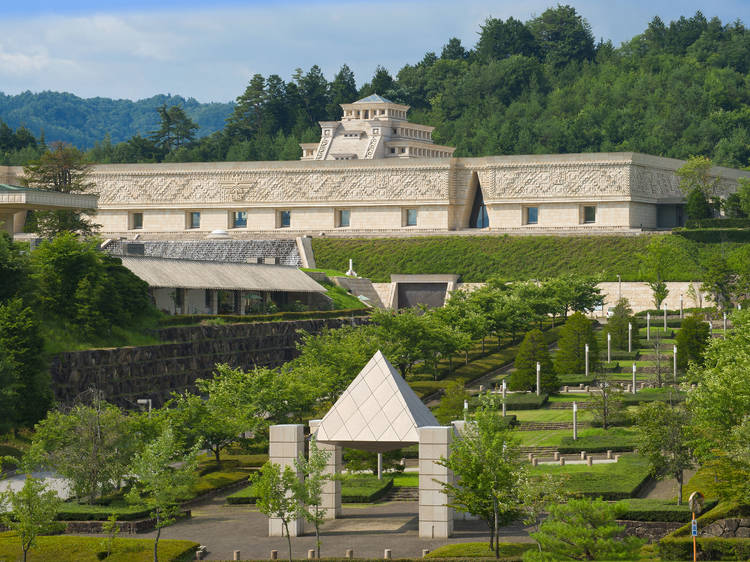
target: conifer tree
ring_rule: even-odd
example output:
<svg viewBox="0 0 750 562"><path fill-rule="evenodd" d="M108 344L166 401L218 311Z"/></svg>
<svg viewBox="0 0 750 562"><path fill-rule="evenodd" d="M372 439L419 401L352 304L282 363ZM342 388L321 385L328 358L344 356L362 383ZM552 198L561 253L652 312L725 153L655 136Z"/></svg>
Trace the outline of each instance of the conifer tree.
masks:
<svg viewBox="0 0 750 562"><path fill-rule="evenodd" d="M569 317L566 323L561 330L557 353L554 362L556 374L579 374L585 372L585 345L589 344L589 372L592 373L598 359L598 345L593 330L593 322L585 317L582 313L578 312Z"/></svg>
<svg viewBox="0 0 750 562"><path fill-rule="evenodd" d="M515 370L510 374L509 383L511 390L536 390L536 363L540 362L541 391L547 393L556 391L559 386L543 333L537 329L527 332L519 348L515 361Z"/></svg>

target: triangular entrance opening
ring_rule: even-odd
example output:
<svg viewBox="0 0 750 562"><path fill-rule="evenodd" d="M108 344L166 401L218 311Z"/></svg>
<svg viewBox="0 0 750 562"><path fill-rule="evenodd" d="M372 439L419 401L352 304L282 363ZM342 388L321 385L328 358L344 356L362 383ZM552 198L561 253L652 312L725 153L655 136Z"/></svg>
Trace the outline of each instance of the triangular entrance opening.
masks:
<svg viewBox="0 0 750 562"><path fill-rule="evenodd" d="M486 206L484 200L481 185L477 182L477 187L475 192L469 224L469 228L489 228L489 219Z"/></svg>

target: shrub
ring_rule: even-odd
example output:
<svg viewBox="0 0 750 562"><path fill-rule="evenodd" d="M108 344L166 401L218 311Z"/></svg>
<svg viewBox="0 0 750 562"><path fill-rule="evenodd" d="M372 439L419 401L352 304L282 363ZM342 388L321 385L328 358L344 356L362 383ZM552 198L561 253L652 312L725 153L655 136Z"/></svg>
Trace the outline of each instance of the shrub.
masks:
<svg viewBox="0 0 750 562"><path fill-rule="evenodd" d="M670 501L651 499L637 499L633 499L625 500L624 504L627 506L627 511L619 517L624 520L645 521L674 522L688 522L693 518L688 504L678 505L674 502ZM714 500L709 500L704 505L704 513L715 507L717 502Z"/></svg>
<svg viewBox="0 0 750 562"><path fill-rule="evenodd" d="M750 218L733 218L721 217L718 218L690 219L686 221L686 228L691 229L726 228L750 228Z"/></svg>
<svg viewBox="0 0 750 562"><path fill-rule="evenodd" d="M428 554L425 558L465 558L474 559L480 557L495 557L494 550L489 549L489 543L485 542L473 542L469 543L457 543L445 545L437 548ZM499 548L499 552L500 560L516 560L520 558L526 550L538 548L534 543L500 543Z"/></svg>
<svg viewBox="0 0 750 562"><path fill-rule="evenodd" d="M539 409L547 402L549 395L544 393L539 396L534 393L513 393L511 394L507 394L506 401L506 410L524 410Z"/></svg>
<svg viewBox="0 0 750 562"><path fill-rule="evenodd" d="M709 325L697 316L691 316L683 320L681 328L676 337L677 343L677 364L678 368L684 371L687 367L690 361L700 361L709 339Z"/></svg>
<svg viewBox="0 0 750 562"><path fill-rule="evenodd" d="M368 315L370 309L347 309L343 310L323 311L280 312L271 314L243 315L208 315L202 314L165 316L160 319L160 323L161 327L174 326L195 325L207 320L215 321L222 320L227 323L276 322L286 320L335 318L349 316L361 316Z"/></svg>
<svg viewBox="0 0 750 562"><path fill-rule="evenodd" d="M702 538L698 537L697 544L698 556L700 560L746 560L750 558L750 540L745 539L719 538ZM692 558L693 552L693 544L692 537L664 537L657 545L657 551L662 560L687 560Z"/></svg>

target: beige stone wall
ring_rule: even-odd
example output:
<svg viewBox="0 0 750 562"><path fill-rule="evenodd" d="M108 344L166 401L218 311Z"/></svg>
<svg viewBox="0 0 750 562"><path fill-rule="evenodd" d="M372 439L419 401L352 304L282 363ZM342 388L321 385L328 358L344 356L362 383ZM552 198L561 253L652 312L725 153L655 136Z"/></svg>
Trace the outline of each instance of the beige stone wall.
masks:
<svg viewBox="0 0 750 562"><path fill-rule="evenodd" d="M674 172L682 161L630 153L604 153L464 158L381 159L377 160L96 165L92 178L100 197L98 219L104 235L128 235L128 212L144 212L143 235L175 233L191 236L229 227L231 210L247 210L249 228L236 230L238 237L249 231L280 235L286 230L278 228L278 209L292 210L290 233L376 233L441 232L467 229L476 185L481 185L490 220L490 230L527 232L562 231L586 231L651 228L656 227L656 204L682 202ZM750 177L750 172L713 168L725 192L736 188L737 177ZM336 209L351 209L351 226L344 230L336 228ZM597 205L597 221L593 224L582 224L582 205ZM524 206L539 206L539 224L524 225ZM201 227L194 232L187 228L186 211L201 211ZM419 214L417 227L404 227L405 208L416 208ZM0 168L0 175L13 184L20 168Z"/></svg>
<svg viewBox="0 0 750 562"><path fill-rule="evenodd" d="M703 306L710 306L710 301L707 294L700 291L701 282L697 280L693 282L666 282L669 293L665 301L669 310L680 310L680 296L682 295L683 304L684 308L691 308ZM646 282L622 282L621 287L622 298L627 298L634 312L654 309L653 293ZM597 284L605 298L603 310L595 313L595 316L604 316L609 308L615 306L620 294L620 288L618 282L604 282ZM697 298L697 302L688 296L691 284Z"/></svg>

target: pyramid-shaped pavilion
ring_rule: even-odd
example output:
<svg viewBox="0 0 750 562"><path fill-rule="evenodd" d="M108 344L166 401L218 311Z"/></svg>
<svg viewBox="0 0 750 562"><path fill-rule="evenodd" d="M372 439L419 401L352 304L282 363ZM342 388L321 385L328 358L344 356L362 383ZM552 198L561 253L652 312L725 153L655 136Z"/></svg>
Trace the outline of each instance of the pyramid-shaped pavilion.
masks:
<svg viewBox="0 0 750 562"><path fill-rule="evenodd" d="M419 442L419 427L439 425L434 416L379 350L366 365L323 418L315 436L319 442L340 445L344 447L380 452L396 449Z"/></svg>

